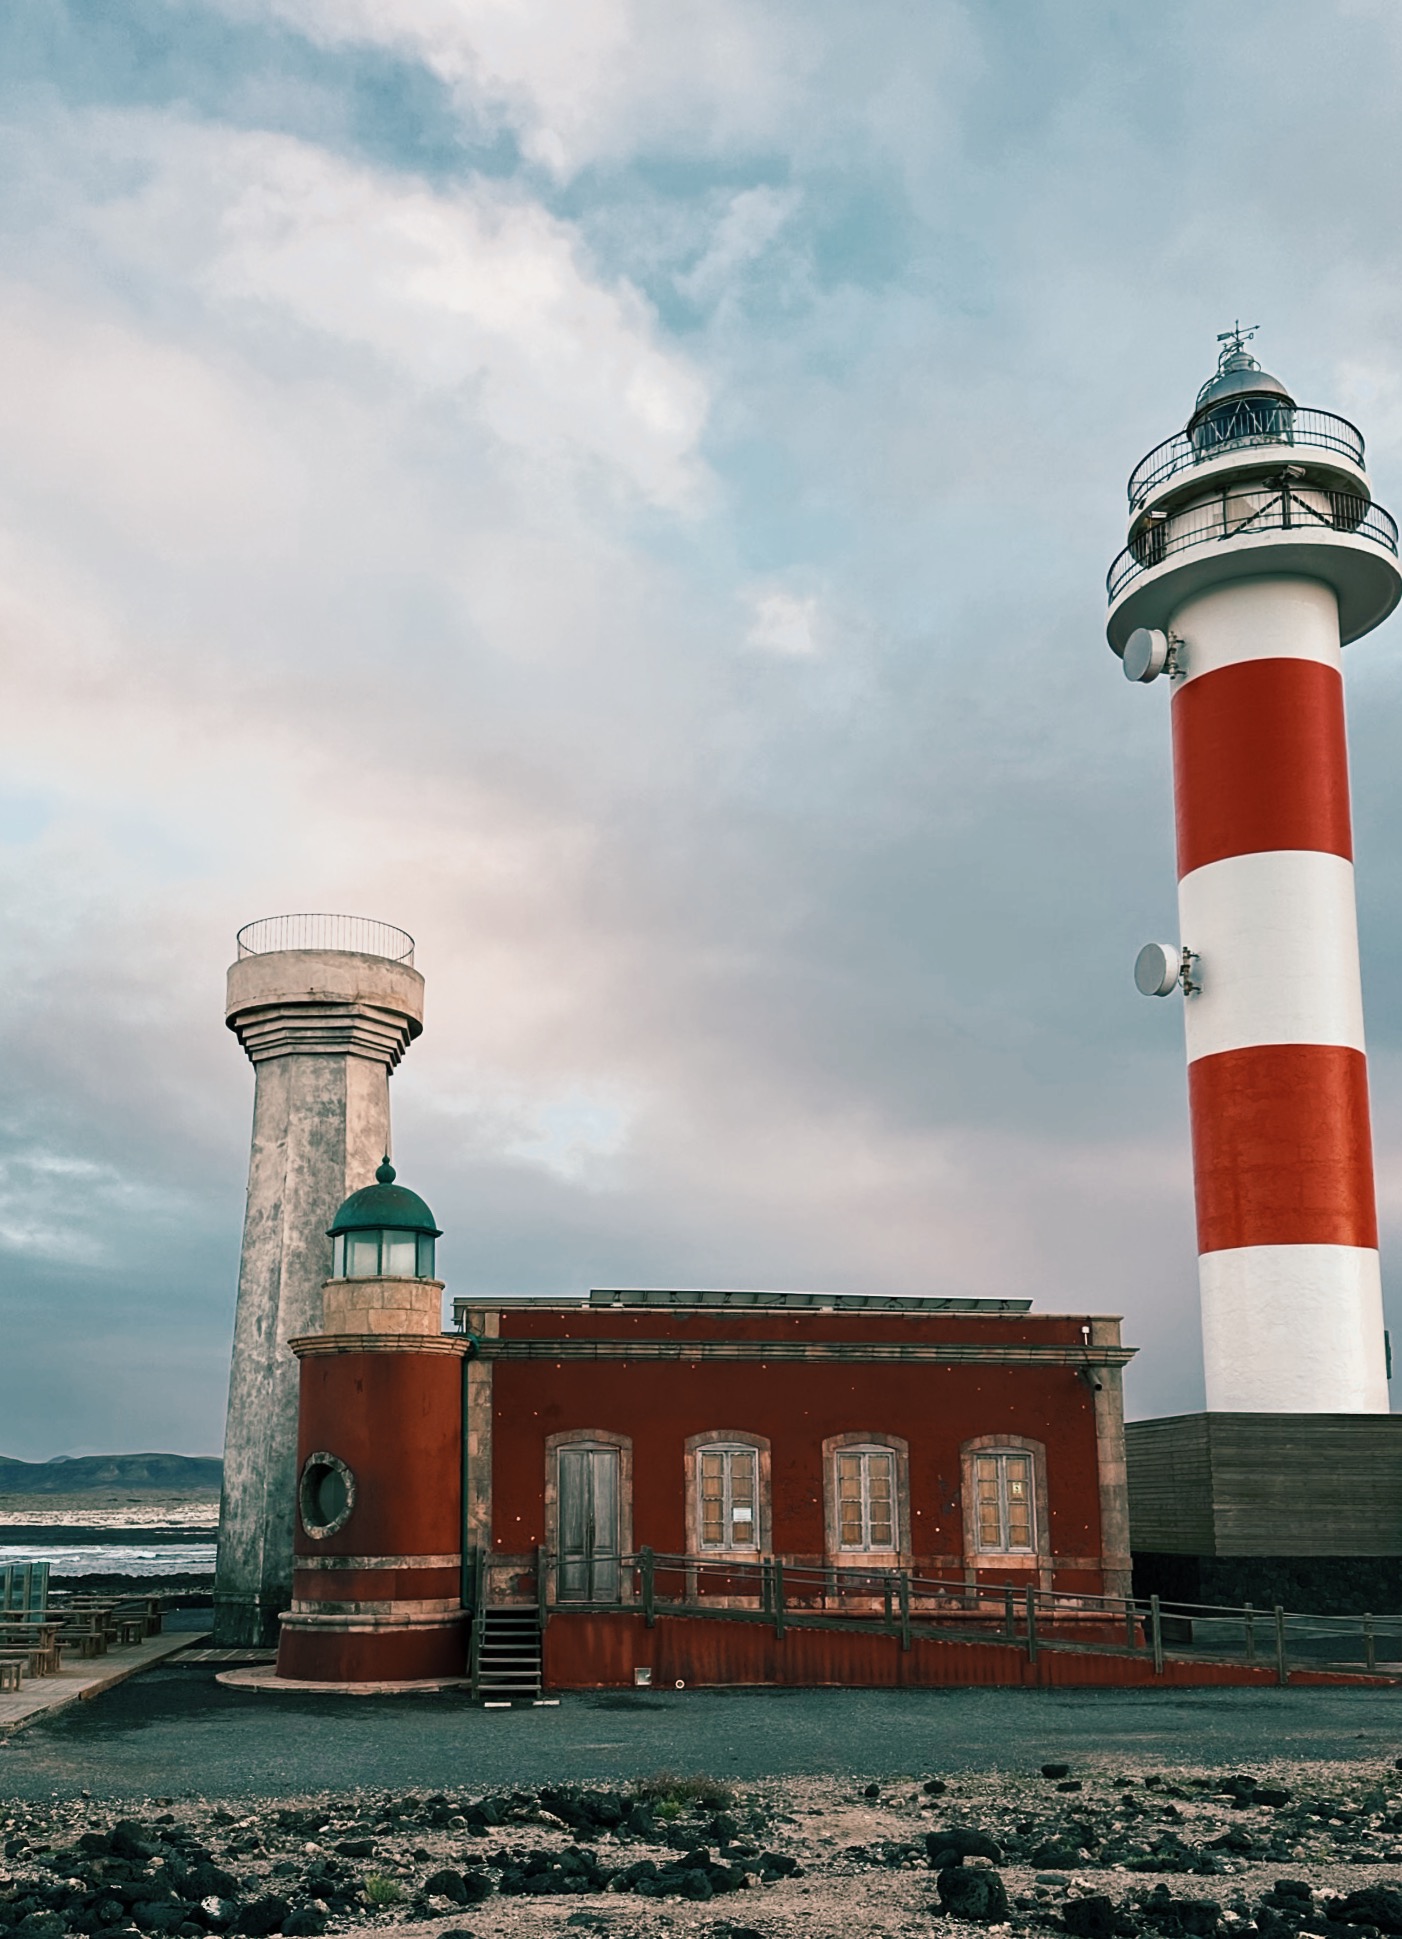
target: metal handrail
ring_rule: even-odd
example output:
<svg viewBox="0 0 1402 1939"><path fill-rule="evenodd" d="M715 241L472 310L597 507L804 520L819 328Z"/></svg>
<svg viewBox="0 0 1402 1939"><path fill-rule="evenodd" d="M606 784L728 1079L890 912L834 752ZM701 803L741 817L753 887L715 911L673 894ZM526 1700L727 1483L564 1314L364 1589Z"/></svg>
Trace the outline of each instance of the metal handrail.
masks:
<svg viewBox="0 0 1402 1939"><path fill-rule="evenodd" d="M487 1589L487 1552L483 1549L474 1547L468 1554L466 1571L470 1601L466 1605L469 1615L466 1670L471 1695L474 1699L479 1695L480 1684L482 1645L485 1637L488 1602Z"/></svg>
<svg viewBox="0 0 1402 1939"><path fill-rule="evenodd" d="M1039 1652L1095 1653L1148 1660L1161 1675L1167 1655L1274 1667L1279 1682L1288 1681L1290 1645L1301 1664L1358 1664L1363 1674L1377 1671L1379 1637L1402 1661L1402 1616L1325 1616L1265 1608L1166 1601L1158 1597L1114 1596L952 1576L924 1575L910 1569L795 1563L775 1554L746 1559L659 1553L646 1547L620 1558L620 1599L606 1604L564 1599L550 1592L551 1578L558 1584L558 1558L541 1549L537 1556L537 1594L542 1612L639 1607L649 1629L661 1618L688 1616L767 1624L781 1641L787 1628L849 1629L889 1635L908 1651L915 1639L1015 1644L1035 1663ZM1332 1655L1308 1650L1309 1643L1331 1639L1351 1646ZM1212 1636L1196 1643L1194 1625L1212 1628ZM1113 1636L1086 1634L1091 1625L1115 1632ZM1236 1651L1223 1631L1241 1632ZM673 1591L666 1578L680 1578Z"/></svg>
<svg viewBox="0 0 1402 1939"><path fill-rule="evenodd" d="M393 962L413 965L415 938L396 926L370 918L328 913L301 913L262 918L239 929L236 940L238 959L288 950L311 950L355 953L383 957Z"/></svg>
<svg viewBox="0 0 1402 1939"><path fill-rule="evenodd" d="M1167 520L1143 527L1115 560L1107 575L1107 595L1112 602L1134 579L1184 550L1273 530L1319 529L1365 538L1398 555L1398 523L1386 510L1362 496L1312 488L1307 496L1286 484L1262 504L1259 491L1226 492ZM1327 513L1311 501L1320 497L1330 501Z"/></svg>
<svg viewBox="0 0 1402 1939"><path fill-rule="evenodd" d="M949 1576L927 1575L908 1569L848 1564L803 1564L772 1556L749 1560L644 1551L621 1559L621 1567L638 1571L658 1607L670 1600L661 1583L666 1575L681 1575L689 1602L709 1582L717 1595L761 1601L772 1593L775 1568L781 1568L787 1610L822 1609L839 1600L884 1604L893 1623L900 1625L899 1610L903 1601L913 1614L965 1615L972 1611L1001 1612L1008 1584L986 1580L970 1583L964 1573ZM1127 1599L1084 1592L1035 1589L1040 1605L1054 1615L1107 1619L1121 1617Z"/></svg>
<svg viewBox="0 0 1402 1939"><path fill-rule="evenodd" d="M1297 408L1282 414L1284 420L1264 429L1244 416L1241 431L1214 436L1210 445L1194 441L1185 430L1156 446L1140 460L1129 477L1127 493L1131 511L1137 510L1154 488L1178 472L1228 452L1258 446L1307 446L1338 452L1363 467L1365 442L1357 427L1337 414L1310 408Z"/></svg>

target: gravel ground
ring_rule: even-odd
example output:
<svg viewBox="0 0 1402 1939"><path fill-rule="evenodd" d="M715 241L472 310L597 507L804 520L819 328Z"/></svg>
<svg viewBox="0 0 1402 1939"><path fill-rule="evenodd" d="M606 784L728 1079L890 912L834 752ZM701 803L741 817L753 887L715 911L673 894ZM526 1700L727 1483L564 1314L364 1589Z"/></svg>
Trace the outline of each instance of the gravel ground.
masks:
<svg viewBox="0 0 1402 1939"><path fill-rule="evenodd" d="M694 1933L701 1939L873 1939L916 1932L1066 1934L1078 1939L1292 1939L1300 1932L1355 1939L1402 1932L1402 1774L1391 1760L1259 1760L1232 1772L1101 1755L1028 1769L773 1779L753 1784L657 1778L627 1787L340 1791L261 1802L140 1798L120 1808L86 1799L12 1804L1 1816L0 1929L31 1939L81 1932L106 1939L231 1933L244 1939L376 1931L412 1939L519 1939L523 1934L588 1932L623 1939ZM950 1902L984 1913L979 1919L951 1916Z"/></svg>

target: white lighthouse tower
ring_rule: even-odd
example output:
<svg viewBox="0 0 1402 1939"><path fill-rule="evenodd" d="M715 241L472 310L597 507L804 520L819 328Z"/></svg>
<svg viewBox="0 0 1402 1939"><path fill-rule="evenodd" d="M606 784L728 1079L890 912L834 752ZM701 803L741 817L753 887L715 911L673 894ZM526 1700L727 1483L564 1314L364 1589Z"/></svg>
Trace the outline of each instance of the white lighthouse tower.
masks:
<svg viewBox="0 0 1402 1939"><path fill-rule="evenodd" d="M1129 542L1109 573L1108 639L1132 681L1167 676L1171 701L1181 943L1142 950L1135 977L1146 994L1184 993L1208 1414L1382 1414L1389 1408L1355 909L1341 648L1379 625L1402 595L1396 521L1372 501L1361 434L1340 416L1298 406L1283 384L1257 365L1239 328L1226 334L1217 372L1201 391L1185 429L1148 454L1129 479Z"/></svg>

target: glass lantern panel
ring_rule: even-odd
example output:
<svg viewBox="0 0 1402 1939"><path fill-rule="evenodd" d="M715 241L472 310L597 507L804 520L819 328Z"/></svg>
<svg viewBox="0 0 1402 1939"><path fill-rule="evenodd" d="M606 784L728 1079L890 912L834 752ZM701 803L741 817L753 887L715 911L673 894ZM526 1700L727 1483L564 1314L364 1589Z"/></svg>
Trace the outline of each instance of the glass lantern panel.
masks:
<svg viewBox="0 0 1402 1939"><path fill-rule="evenodd" d="M389 1230L382 1233L382 1273L387 1276L408 1277L416 1276L416 1263L417 1257L416 1236L413 1232Z"/></svg>
<svg viewBox="0 0 1402 1939"><path fill-rule="evenodd" d="M433 1278L435 1274L435 1242L432 1234L420 1233L417 1237L417 1277Z"/></svg>
<svg viewBox="0 0 1402 1939"><path fill-rule="evenodd" d="M343 1234L336 1234L333 1239L332 1277L339 1278L345 1276L345 1238Z"/></svg>
<svg viewBox="0 0 1402 1939"><path fill-rule="evenodd" d="M380 1270L379 1255L379 1233L372 1232L353 1232L346 1235L346 1277L378 1276Z"/></svg>

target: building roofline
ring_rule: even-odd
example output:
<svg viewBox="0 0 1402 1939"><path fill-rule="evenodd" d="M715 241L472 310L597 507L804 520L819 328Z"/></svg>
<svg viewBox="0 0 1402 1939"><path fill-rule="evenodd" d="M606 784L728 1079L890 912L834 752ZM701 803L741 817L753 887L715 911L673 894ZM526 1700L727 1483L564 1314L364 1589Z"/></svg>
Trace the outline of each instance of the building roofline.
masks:
<svg viewBox="0 0 1402 1939"><path fill-rule="evenodd" d="M776 1291L741 1289L596 1288L579 1295L537 1295L516 1293L454 1296L454 1314L473 1309L528 1311L602 1311L695 1309L732 1312L785 1310L832 1313L883 1312L918 1314L977 1314L1015 1316L1030 1311L1031 1299L966 1298L939 1296L897 1296L826 1292Z"/></svg>

